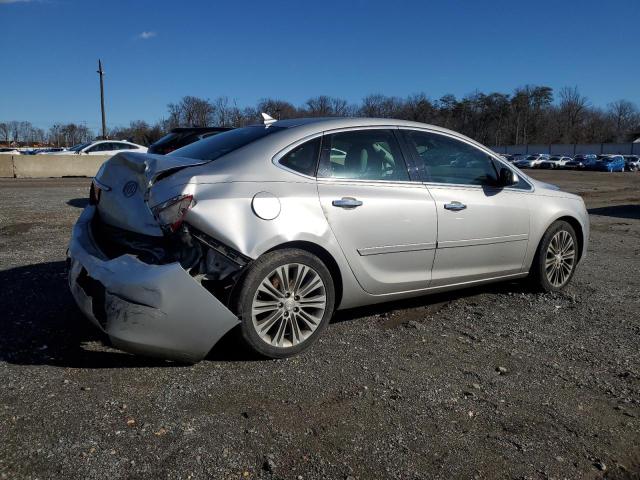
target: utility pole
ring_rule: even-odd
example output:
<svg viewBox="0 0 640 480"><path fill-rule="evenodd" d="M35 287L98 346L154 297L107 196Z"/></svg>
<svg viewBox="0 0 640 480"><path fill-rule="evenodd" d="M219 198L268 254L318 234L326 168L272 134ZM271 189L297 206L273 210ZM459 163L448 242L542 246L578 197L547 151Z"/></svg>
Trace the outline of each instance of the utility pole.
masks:
<svg viewBox="0 0 640 480"><path fill-rule="evenodd" d="M104 95L104 91L103 80L104 72L102 68L101 60L98 60L98 65L99 67L97 73L99 74L100 82L100 91L101 105L102 127L102 138L106 140L106 122L105 118Z"/></svg>

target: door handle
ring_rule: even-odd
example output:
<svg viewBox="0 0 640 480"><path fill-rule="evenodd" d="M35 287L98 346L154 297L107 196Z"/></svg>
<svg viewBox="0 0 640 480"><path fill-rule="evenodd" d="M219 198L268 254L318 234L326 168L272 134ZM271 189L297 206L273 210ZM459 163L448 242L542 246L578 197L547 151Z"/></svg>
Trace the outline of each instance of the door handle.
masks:
<svg viewBox="0 0 640 480"><path fill-rule="evenodd" d="M466 209L467 207L466 205L461 203L462 202L455 201L451 201L453 202L447 203L444 206L445 209L453 211L458 211Z"/></svg>
<svg viewBox="0 0 640 480"><path fill-rule="evenodd" d="M360 206L363 205L363 202L352 197L343 197L342 199L338 200L334 200L332 201L332 205L336 207L347 208L355 208Z"/></svg>

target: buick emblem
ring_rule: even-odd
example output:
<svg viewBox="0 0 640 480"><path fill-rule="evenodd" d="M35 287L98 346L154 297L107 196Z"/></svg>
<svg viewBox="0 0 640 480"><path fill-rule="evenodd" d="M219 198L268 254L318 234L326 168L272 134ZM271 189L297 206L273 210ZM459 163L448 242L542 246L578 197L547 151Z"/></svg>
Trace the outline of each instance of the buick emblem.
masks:
<svg viewBox="0 0 640 480"><path fill-rule="evenodd" d="M133 181L128 181L124 186L122 190L124 196L128 198L133 196L136 192L138 187L137 182Z"/></svg>

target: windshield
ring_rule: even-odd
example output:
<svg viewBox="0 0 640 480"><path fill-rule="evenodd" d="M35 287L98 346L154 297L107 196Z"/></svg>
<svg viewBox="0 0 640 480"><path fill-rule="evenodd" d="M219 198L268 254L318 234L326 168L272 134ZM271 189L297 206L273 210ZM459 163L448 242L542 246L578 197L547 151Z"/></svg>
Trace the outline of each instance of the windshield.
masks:
<svg viewBox="0 0 640 480"><path fill-rule="evenodd" d="M530 155L525 158L528 160L534 160L538 159L538 155Z"/></svg>
<svg viewBox="0 0 640 480"><path fill-rule="evenodd" d="M83 149L91 144L91 142L86 143L80 144L79 144L69 148L70 151L79 151Z"/></svg>
<svg viewBox="0 0 640 480"><path fill-rule="evenodd" d="M273 133L283 130L283 127L271 126L267 128L260 125L235 129L212 136L206 138L173 151L168 155L204 160L214 160L230 152L240 148Z"/></svg>
<svg viewBox="0 0 640 480"><path fill-rule="evenodd" d="M155 142L154 141L154 145L160 145L166 143L167 143L178 137L178 134L172 132L165 135Z"/></svg>

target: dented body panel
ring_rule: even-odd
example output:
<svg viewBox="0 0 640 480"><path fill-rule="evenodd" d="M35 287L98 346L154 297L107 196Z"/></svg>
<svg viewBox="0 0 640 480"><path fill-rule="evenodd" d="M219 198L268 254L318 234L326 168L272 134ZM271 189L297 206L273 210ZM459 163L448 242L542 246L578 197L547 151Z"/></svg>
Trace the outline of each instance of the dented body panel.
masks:
<svg viewBox="0 0 640 480"><path fill-rule="evenodd" d="M334 118L277 121L272 129L259 140L229 151L211 160L184 158L181 149L167 156L125 152L110 158L99 171L93 183L101 190L97 205L88 206L75 227L69 250L71 262L70 284L75 300L86 315L110 336L115 345L129 351L192 361L202 358L238 320L226 306L245 268L268 251L280 248L306 248L331 264L337 290L336 309L350 308L508 279L527 276L539 242L546 229L558 218L571 218L580 239L580 259L585 256L589 232L588 215L581 199L532 179L478 143L448 130L415 122L386 119ZM318 178L290 170L279 163L281 158L305 142L350 129L417 130L450 136L477 149L527 182L529 188L487 192L480 185L435 184L414 179L399 181L365 181L361 179ZM129 254L100 249L92 235L91 221L94 216L110 227L123 229ZM181 231L168 233L159 213L169 202L186 198L189 204L183 215ZM157 245L139 245L139 238L127 239L127 232L160 241L178 240L177 249L185 254L151 255ZM446 210L445 202L468 198L469 208L463 212ZM506 200L513 218L486 219L508 210L483 207ZM336 201L360 198L358 209L339 209ZM402 156L408 163L411 156L405 149Z"/></svg>
<svg viewBox="0 0 640 480"><path fill-rule="evenodd" d="M110 260L101 253L91 236L90 223L96 210L92 205L85 209L73 230L73 234L69 247L70 268L69 281L70 288L76 302L85 315L109 336L114 345L131 352L184 361L197 361L203 358L217 341L238 323L237 319L223 304L200 285L177 263L162 265L148 265L130 255L124 255Z"/></svg>

